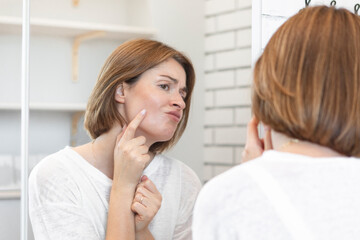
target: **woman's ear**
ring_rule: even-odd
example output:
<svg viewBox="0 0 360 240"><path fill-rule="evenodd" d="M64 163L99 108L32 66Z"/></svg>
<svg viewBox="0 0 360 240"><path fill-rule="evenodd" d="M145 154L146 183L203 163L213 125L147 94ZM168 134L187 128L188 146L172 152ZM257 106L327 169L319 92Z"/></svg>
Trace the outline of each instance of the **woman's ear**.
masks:
<svg viewBox="0 0 360 240"><path fill-rule="evenodd" d="M115 94L115 100L119 103L125 103L125 98L124 93L123 86L121 83L117 88Z"/></svg>

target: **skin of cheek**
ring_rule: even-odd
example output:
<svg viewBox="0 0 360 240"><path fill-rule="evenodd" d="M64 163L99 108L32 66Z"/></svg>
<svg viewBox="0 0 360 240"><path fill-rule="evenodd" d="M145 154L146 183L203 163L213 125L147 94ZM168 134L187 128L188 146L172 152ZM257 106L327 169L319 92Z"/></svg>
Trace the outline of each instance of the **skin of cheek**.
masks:
<svg viewBox="0 0 360 240"><path fill-rule="evenodd" d="M170 110L166 105L168 104L166 96L165 97L161 94L151 95L147 94L142 96L135 102L129 107L128 115L132 120L136 115L136 114L142 110L142 109L146 109L146 115L144 119L138 128L136 135L142 135L148 138L151 138L154 142L165 141L171 139L176 129L177 124L168 117L165 112Z"/></svg>

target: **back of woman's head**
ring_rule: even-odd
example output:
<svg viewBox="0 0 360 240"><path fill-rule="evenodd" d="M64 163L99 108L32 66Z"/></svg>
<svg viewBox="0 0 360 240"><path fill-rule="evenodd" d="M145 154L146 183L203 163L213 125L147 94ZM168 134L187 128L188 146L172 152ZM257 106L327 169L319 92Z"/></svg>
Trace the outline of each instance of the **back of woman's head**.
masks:
<svg viewBox="0 0 360 240"><path fill-rule="evenodd" d="M346 155L356 156L360 155L360 17L344 9L336 9L332 7L320 6L305 8L284 23L271 38L255 66L254 75L252 107L254 114L259 120L268 125L274 130L290 137L308 141L328 147Z"/></svg>
<svg viewBox="0 0 360 240"><path fill-rule="evenodd" d="M126 123L125 116L121 116L118 110L118 104L114 99L116 90L120 84L126 83L131 85L137 82L142 74L148 70L153 68L159 64L172 58L182 66L186 75L186 83L187 93L184 100L186 105L182 118L178 125L173 137L169 140L165 142L159 142L155 143L150 147L150 151L158 153L163 151L169 148L175 144L181 136L185 129L187 124L191 102L191 97L195 82L195 74L193 66L190 60L185 55L163 43L154 40L140 39L136 39L125 42L112 52L106 61L100 73L96 84L89 99L85 115L85 127L92 138L96 138L102 134L110 130L113 125L117 123L122 126Z"/></svg>

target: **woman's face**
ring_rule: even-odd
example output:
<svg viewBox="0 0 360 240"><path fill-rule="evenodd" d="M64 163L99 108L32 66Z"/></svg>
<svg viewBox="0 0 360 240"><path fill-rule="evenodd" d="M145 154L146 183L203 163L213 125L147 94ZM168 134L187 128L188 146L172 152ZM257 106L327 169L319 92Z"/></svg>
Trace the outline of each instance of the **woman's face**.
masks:
<svg viewBox="0 0 360 240"><path fill-rule="evenodd" d="M123 96L124 102L120 106L120 112L129 123L142 109L146 109L146 114L144 119L138 128L135 136L145 136L149 144L166 141L171 139L183 115L183 110L185 106L184 98L186 97L186 74L182 66L172 58L143 73L135 84L131 85L124 83L123 88Z"/></svg>

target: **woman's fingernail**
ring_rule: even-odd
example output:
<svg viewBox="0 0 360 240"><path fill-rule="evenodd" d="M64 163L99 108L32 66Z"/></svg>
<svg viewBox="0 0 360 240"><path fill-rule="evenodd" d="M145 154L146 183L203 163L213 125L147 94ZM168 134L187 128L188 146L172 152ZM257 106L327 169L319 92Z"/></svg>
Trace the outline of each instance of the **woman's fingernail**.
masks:
<svg viewBox="0 0 360 240"><path fill-rule="evenodd" d="M146 109L143 109L141 112L142 116L143 115L146 113Z"/></svg>

